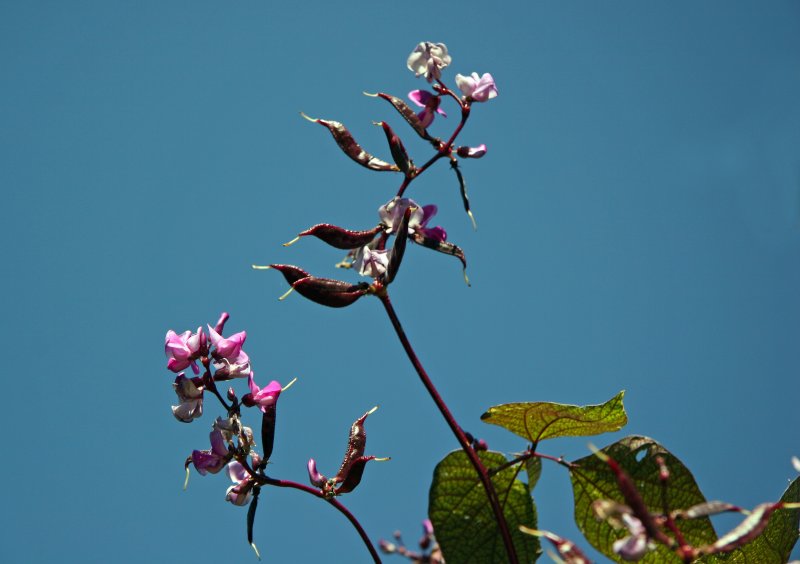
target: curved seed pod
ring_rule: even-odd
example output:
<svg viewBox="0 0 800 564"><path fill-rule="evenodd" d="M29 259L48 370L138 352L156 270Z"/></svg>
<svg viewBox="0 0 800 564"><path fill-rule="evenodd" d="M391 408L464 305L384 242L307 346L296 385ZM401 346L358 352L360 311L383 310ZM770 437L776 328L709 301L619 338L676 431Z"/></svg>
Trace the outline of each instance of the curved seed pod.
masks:
<svg viewBox="0 0 800 564"><path fill-rule="evenodd" d="M259 560L261 560L260 554L253 540L253 530L254 520L257 509L260 490L260 486L254 486L253 491L253 497L248 509L247 518L247 538L248 542L256 554Z"/></svg>
<svg viewBox="0 0 800 564"><path fill-rule="evenodd" d="M459 182L461 195L464 208L471 220L475 230L477 230L477 226L473 215L470 209L470 204L466 189L466 184L457 162L456 160L451 160L451 167L455 172Z"/></svg>
<svg viewBox="0 0 800 564"><path fill-rule="evenodd" d="M311 118L301 112L301 115L306 119L312 122L318 123L328 129L343 152L353 160L359 164L372 170L381 171L399 171L398 167L377 158L365 151L355 140L348 130L340 122Z"/></svg>
<svg viewBox="0 0 800 564"><path fill-rule="evenodd" d="M520 531L534 536L547 538L554 546L558 550L558 555L565 564L590 564L591 561L588 558L576 545L567 539L561 537L549 531L532 529L524 526L520 526Z"/></svg>
<svg viewBox="0 0 800 564"><path fill-rule="evenodd" d="M368 462L377 458L374 456L361 456L351 462L341 484L336 490L337 495L351 492L356 487L358 486L363 476L363 473L367 462Z"/></svg>
<svg viewBox="0 0 800 564"><path fill-rule="evenodd" d="M431 142L438 147L439 141L430 136L416 112L412 109L401 99L385 93L370 94L365 92L364 94L371 97L379 97L389 102L400 114L421 138Z"/></svg>
<svg viewBox="0 0 800 564"><path fill-rule="evenodd" d="M408 237L408 226L412 212L415 208L409 206L405 211L397 230L395 242L389 256L389 260L385 274L383 276L383 282L388 285L395 279L401 263L405 250Z"/></svg>
<svg viewBox="0 0 800 564"><path fill-rule="evenodd" d="M272 404L264 408L265 410L262 416L261 437L263 452L263 463L267 463L269 460L273 451L274 443L274 437L276 421L276 404Z"/></svg>
<svg viewBox="0 0 800 564"><path fill-rule="evenodd" d="M737 526L726 534L721 536L712 544L699 550L700 554L712 554L722 552L729 552L746 544L760 535L767 526L770 518L773 512L783 507L783 503L780 502L776 503L763 503L754 508L750 514Z"/></svg>
<svg viewBox="0 0 800 564"><path fill-rule="evenodd" d="M290 285L301 279L309 276L309 273L298 267L292 265L272 264L267 267L279 271Z"/></svg>
<svg viewBox="0 0 800 564"><path fill-rule="evenodd" d="M334 478L334 481L341 482L346 478L350 467L354 461L363 456L366 443L366 432L364 426L366 418L377 410L377 405L355 421L351 426L347 449L343 460L338 472Z"/></svg>
<svg viewBox="0 0 800 564"><path fill-rule="evenodd" d="M297 237L302 237L311 235L316 237L335 248L347 250L358 249L371 242L382 229L380 225L370 230L358 231L353 231L329 224L318 224L300 233Z"/></svg>
<svg viewBox="0 0 800 564"><path fill-rule="evenodd" d="M467 265L464 253L462 249L452 243L445 241L441 241L435 238L427 237L420 231L416 231L409 237L416 243L427 248L449 255L454 256L461 261L463 268L463 275L468 286L471 285L467 277L466 272Z"/></svg>
<svg viewBox="0 0 800 564"><path fill-rule="evenodd" d="M365 294L370 286L366 283L352 284L342 281L308 276L293 283L292 288L308 299L325 306L338 308L350 305Z"/></svg>
<svg viewBox="0 0 800 564"><path fill-rule="evenodd" d="M394 133L392 129L387 123L382 121L375 124L382 127L388 141L393 159L400 170L407 176L413 175L415 168L400 138Z"/></svg>

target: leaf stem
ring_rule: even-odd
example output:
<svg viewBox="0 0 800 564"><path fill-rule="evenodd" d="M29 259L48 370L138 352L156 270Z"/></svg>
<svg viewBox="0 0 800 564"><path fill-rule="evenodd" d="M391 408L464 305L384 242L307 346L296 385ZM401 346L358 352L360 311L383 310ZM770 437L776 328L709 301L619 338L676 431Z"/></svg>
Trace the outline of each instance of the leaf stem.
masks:
<svg viewBox="0 0 800 564"><path fill-rule="evenodd" d="M491 481L488 471L467 439L464 432L458 424L427 374L408 339L386 291L376 294L383 304L398 337L408 357L426 389L431 397L476 471L482 484L495 517L507 554L509 563L518 564L518 558L512 541L510 532L501 507L498 496Z"/></svg>

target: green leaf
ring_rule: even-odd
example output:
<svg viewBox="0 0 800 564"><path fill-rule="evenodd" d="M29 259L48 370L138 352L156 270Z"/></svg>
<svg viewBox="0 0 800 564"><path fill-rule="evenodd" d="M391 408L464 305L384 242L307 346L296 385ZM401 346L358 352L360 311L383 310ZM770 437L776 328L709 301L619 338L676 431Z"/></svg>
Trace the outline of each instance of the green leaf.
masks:
<svg viewBox="0 0 800 564"><path fill-rule="evenodd" d="M567 436L588 436L620 430L628 421L623 404L624 391L621 392L602 405L579 406L542 402L509 403L492 407L480 417L485 422L503 427L533 443L537 443L545 439Z"/></svg>
<svg viewBox="0 0 800 564"><path fill-rule="evenodd" d="M650 513L663 513L662 494L663 489L659 477L659 466L655 460L656 456L661 456L670 472L667 493L668 510L683 509L706 501L690 472L674 455L649 437L629 436L601 450L618 463L633 480ZM625 500L617 485L616 478L606 462L594 455L590 455L574 462L577 466L570 469L575 505L575 520L583 535L596 549L617 562L622 562L613 552L612 545L615 540L626 537L628 533L625 529L616 530L605 521L597 521L591 507L593 502L599 499L613 500L624 504ZM708 517L700 519L681 521L678 525L687 542L695 547L715 542L717 536ZM650 563L682 562L667 546L659 544L656 550L650 552L639 562Z"/></svg>
<svg viewBox="0 0 800 564"><path fill-rule="evenodd" d="M542 469L542 462L540 458L536 457L530 457L525 462L525 466L528 479L528 489L532 492L541 475Z"/></svg>
<svg viewBox="0 0 800 564"><path fill-rule="evenodd" d="M457 562L504 563L508 560L500 532L484 489L478 475L464 452L459 450L449 453L435 468L429 498L429 514L437 540L447 562ZM519 463L495 473L492 480L500 501L520 562L534 562L541 552L539 540L518 530L520 525L536 528L536 512L528 486L517 478L523 464ZM487 469L498 468L508 462L504 454L489 451L477 453Z"/></svg>
<svg viewBox="0 0 800 564"><path fill-rule="evenodd" d="M748 564L756 562L763 564L781 564L787 561L798 538L798 527L800 527L800 510L796 509L790 510L782 509L773 513L764 532L753 541L738 549L726 554L711 555L698 560L705 564L725 563L730 564ZM781 498L781 502L800 502L800 478L796 478L790 485Z"/></svg>

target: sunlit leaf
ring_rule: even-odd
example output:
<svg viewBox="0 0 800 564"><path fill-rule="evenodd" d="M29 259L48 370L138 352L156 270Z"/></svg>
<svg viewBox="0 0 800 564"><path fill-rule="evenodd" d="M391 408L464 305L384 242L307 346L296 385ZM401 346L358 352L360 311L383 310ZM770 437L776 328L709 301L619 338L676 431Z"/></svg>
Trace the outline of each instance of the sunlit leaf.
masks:
<svg viewBox="0 0 800 564"><path fill-rule="evenodd" d="M480 417L485 422L503 427L533 443L546 439L568 436L588 436L620 430L628 421L623 404L624 391L621 392L602 405L579 406L542 402L509 403L492 407Z"/></svg>
<svg viewBox="0 0 800 564"><path fill-rule="evenodd" d="M760 564L781 564L787 562L791 552L798 538L798 527L800 527L800 509L781 509L771 515L767 527L759 537L746 545L727 554L719 554L703 557L699 562L710 564L722 563L731 564L750 564L756 562ZM790 485L781 498L781 502L800 502L800 478L796 478Z"/></svg>
<svg viewBox="0 0 800 564"><path fill-rule="evenodd" d="M447 455L435 469L429 497L429 517L433 524L436 537L447 562L507 563L508 559L495 517L477 473L463 451L455 451ZM516 478L522 468L520 463L500 471L492 477L520 562L533 562L541 552L538 539L520 532L519 525L536 528L536 511L527 485ZM479 456L487 468L498 468L508 462L503 454L495 452L480 452Z"/></svg>
<svg viewBox="0 0 800 564"><path fill-rule="evenodd" d="M601 450L618 463L632 479L650 512L661 514L664 508L662 501L662 487L659 477L659 466L655 459L657 455L662 457L670 474L666 496L669 510L687 508L705 501L690 471L672 454L652 439L639 436L629 436ZM587 540L599 551L616 561L621 562L612 551L612 542L627 536L627 530L615 530L608 522L597 520L591 507L595 500L612 500L624 505L625 501L618 487L616 478L606 462L595 455L590 455L574 462L575 466L570 469L574 498L575 521ZM679 527L687 542L695 547L713 543L717 537L709 518L704 518L679 522ZM657 549L647 554L640 562L648 563L682 562L668 547L659 544Z"/></svg>

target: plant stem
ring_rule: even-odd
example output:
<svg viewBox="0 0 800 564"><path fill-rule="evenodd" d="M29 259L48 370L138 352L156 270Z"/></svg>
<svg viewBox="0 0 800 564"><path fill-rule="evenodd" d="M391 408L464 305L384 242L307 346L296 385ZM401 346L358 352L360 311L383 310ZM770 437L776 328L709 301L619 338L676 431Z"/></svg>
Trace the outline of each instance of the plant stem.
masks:
<svg viewBox="0 0 800 564"><path fill-rule="evenodd" d="M388 293L384 291L378 295L386 311L402 345L423 384L461 446L477 473L484 488L501 534L510 564L516 564L518 560L508 527L496 492L489 476L488 470L483 464L435 387L418 358L397 316L389 298Z"/></svg>
<svg viewBox="0 0 800 564"><path fill-rule="evenodd" d="M348 509L334 498L328 498L318 489L302 484L287 480L280 480L261 475L257 475L256 480L260 483L280 487L297 489L311 494L326 501L340 512L349 520L360 536L376 564L381 564L381 560L377 551L371 542L365 531L356 518Z"/></svg>

